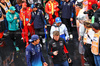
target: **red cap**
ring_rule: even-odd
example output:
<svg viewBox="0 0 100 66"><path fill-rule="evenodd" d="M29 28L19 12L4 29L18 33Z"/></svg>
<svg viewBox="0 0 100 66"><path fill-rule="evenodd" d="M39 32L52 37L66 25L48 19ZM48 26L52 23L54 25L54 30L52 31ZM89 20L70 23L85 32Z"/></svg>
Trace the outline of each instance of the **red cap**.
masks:
<svg viewBox="0 0 100 66"><path fill-rule="evenodd" d="M22 3L22 6L27 6L27 4L26 3Z"/></svg>

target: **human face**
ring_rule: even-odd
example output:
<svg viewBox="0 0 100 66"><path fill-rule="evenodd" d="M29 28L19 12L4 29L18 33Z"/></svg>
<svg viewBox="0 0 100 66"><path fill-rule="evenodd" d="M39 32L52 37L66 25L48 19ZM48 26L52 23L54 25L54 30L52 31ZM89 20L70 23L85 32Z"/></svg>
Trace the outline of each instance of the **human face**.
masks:
<svg viewBox="0 0 100 66"><path fill-rule="evenodd" d="M15 11L11 10L10 11L11 13L15 13Z"/></svg>
<svg viewBox="0 0 100 66"><path fill-rule="evenodd" d="M22 6L23 9L26 9L28 7L26 6Z"/></svg>
<svg viewBox="0 0 100 66"><path fill-rule="evenodd" d="M54 2L54 0L49 0L52 2Z"/></svg>
<svg viewBox="0 0 100 66"><path fill-rule="evenodd" d="M1 0L1 3L5 3L5 0Z"/></svg>
<svg viewBox="0 0 100 66"><path fill-rule="evenodd" d="M60 26L61 22L60 23L56 23L56 26Z"/></svg>
<svg viewBox="0 0 100 66"><path fill-rule="evenodd" d="M36 12L37 10L36 6L34 9L33 7L33 11Z"/></svg>
<svg viewBox="0 0 100 66"><path fill-rule="evenodd" d="M34 42L36 45L39 44L40 40L41 39L38 39L35 41Z"/></svg>
<svg viewBox="0 0 100 66"><path fill-rule="evenodd" d="M70 0L65 0L67 2Z"/></svg>
<svg viewBox="0 0 100 66"><path fill-rule="evenodd" d="M57 36L53 35L54 40L57 41L59 40L59 36Z"/></svg>

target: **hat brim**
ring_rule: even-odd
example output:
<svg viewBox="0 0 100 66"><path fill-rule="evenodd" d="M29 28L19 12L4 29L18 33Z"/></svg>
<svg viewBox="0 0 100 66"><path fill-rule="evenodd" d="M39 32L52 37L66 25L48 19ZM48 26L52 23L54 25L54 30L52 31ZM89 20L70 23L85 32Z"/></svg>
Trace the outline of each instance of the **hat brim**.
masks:
<svg viewBox="0 0 100 66"><path fill-rule="evenodd" d="M15 11L17 9L11 9L9 10Z"/></svg>
<svg viewBox="0 0 100 66"><path fill-rule="evenodd" d="M30 42L34 41L30 39L29 42Z"/></svg>
<svg viewBox="0 0 100 66"><path fill-rule="evenodd" d="M57 21L56 23L61 23L61 21Z"/></svg>

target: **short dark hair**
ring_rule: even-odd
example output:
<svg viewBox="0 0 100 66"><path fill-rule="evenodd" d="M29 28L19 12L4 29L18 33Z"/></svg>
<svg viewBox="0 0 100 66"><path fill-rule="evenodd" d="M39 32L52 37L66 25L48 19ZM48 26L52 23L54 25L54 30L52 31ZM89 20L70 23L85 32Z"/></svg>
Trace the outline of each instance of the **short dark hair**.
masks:
<svg viewBox="0 0 100 66"><path fill-rule="evenodd" d="M30 43L35 43L33 42L37 40L35 40Z"/></svg>
<svg viewBox="0 0 100 66"><path fill-rule="evenodd" d="M22 2L22 0L17 0L17 4L23 3Z"/></svg>
<svg viewBox="0 0 100 66"><path fill-rule="evenodd" d="M54 31L53 34L55 36L59 36L60 35L59 31Z"/></svg>

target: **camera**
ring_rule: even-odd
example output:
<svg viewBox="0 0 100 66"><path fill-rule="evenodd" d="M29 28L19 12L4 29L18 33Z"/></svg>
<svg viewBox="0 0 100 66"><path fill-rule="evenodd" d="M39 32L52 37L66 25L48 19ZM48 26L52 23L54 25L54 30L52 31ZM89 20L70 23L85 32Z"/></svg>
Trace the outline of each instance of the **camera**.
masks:
<svg viewBox="0 0 100 66"><path fill-rule="evenodd" d="M94 14L93 10L91 9L92 10L84 11L84 14L88 14L89 19L91 19Z"/></svg>

